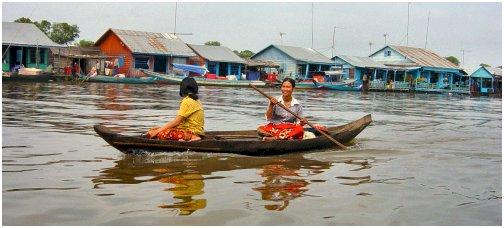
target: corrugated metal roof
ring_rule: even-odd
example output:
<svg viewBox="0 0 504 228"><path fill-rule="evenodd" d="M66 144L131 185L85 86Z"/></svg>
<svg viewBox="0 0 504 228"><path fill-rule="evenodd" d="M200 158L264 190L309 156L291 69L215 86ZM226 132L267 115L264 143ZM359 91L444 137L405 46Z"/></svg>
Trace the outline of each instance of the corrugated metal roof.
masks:
<svg viewBox="0 0 504 228"><path fill-rule="evenodd" d="M296 47L293 46L275 45L272 44L255 54L252 58L265 50L266 50L271 47L272 47L276 48L285 53L285 54L298 61L303 61L309 63L314 63L321 64L319 63L328 64L332 64L332 62L329 58L318 52L310 48Z"/></svg>
<svg viewBox="0 0 504 228"><path fill-rule="evenodd" d="M246 59L245 62L246 65L250 67L264 67L279 68L279 64L273 61L267 60L258 60Z"/></svg>
<svg viewBox="0 0 504 228"><path fill-rule="evenodd" d="M240 63L244 63L246 62L237 55L230 49L224 46L219 46L199 45L195 45L189 44L189 45L197 54L210 61L217 62L225 62Z"/></svg>
<svg viewBox="0 0 504 228"><path fill-rule="evenodd" d="M143 54L175 56L186 57L196 56L196 54L179 38L172 34L162 33L148 32L128 30L116 29L109 29L118 36L125 45L134 53L139 54ZM100 37L99 41L102 39Z"/></svg>
<svg viewBox="0 0 504 228"><path fill-rule="evenodd" d="M392 45L388 45L388 46L406 57L412 61L422 66L432 67L447 68L452 68L459 69L459 67L444 58L429 50L421 48L411 47Z"/></svg>
<svg viewBox="0 0 504 228"><path fill-rule="evenodd" d="M353 66L359 67L378 68L386 68L386 66L373 60L369 57L352 56L344 55L336 55L336 57L338 57Z"/></svg>
<svg viewBox="0 0 504 228"><path fill-rule="evenodd" d="M497 77L502 77L502 70L501 68L485 67L484 67L488 72Z"/></svg>
<svg viewBox="0 0 504 228"><path fill-rule="evenodd" d="M63 47L50 39L39 29L33 24L27 23L2 22L2 44L5 45L26 46L30 46L49 47Z"/></svg>

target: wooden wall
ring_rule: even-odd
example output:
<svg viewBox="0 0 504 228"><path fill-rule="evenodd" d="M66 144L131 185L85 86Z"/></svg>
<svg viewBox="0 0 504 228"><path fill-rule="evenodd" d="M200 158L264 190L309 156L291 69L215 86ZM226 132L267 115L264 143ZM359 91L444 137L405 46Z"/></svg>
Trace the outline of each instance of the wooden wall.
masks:
<svg viewBox="0 0 504 228"><path fill-rule="evenodd" d="M100 49L105 55L114 56L124 56L125 58L124 66L120 67L118 70L119 73L128 74L129 70L129 69L134 67L133 57L131 51L127 48L125 44L123 44L119 37L112 32L109 32L101 43L100 45Z"/></svg>

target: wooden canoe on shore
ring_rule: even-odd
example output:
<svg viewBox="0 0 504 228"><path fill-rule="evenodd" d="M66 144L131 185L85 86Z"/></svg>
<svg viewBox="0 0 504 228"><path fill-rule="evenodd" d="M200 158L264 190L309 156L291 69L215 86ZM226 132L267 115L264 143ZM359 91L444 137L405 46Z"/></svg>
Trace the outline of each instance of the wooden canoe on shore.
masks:
<svg viewBox="0 0 504 228"><path fill-rule="evenodd" d="M294 152L336 147L334 143L322 135L312 139L298 140L288 140L262 141L255 130L243 131L222 131L206 132L206 136L202 141L188 142L170 141L164 140L148 139L144 136L128 136L115 132L103 125L95 125L94 129L102 139L114 147L124 153L159 152L188 151L215 153L231 153L252 156L263 156L285 154ZM371 114L368 115L344 125L328 128L331 136L338 141L342 143L347 143L353 139L372 122Z"/></svg>

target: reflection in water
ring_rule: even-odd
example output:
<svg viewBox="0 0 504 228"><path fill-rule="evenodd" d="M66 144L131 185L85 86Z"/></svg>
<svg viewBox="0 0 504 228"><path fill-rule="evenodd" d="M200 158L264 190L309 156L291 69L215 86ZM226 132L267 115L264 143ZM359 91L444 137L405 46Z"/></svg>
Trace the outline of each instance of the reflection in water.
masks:
<svg viewBox="0 0 504 228"><path fill-rule="evenodd" d="M323 172L331 167L331 163L303 158L303 154L295 154L288 156L282 156L275 159L268 157L240 157L228 156L210 157L206 154L191 154L184 153L169 155L165 154L157 155L152 154L144 155L124 155L121 160L116 161L114 167L102 169L100 175L92 180L96 189L108 184L140 184L144 182L157 181L174 186L163 189L172 193L175 202L171 204L163 203L157 207L164 208L177 209L180 215L188 215L207 206L207 201L204 197L205 180L216 179L221 177L204 177L204 175L211 175L215 172L245 169L255 169L260 170L260 177L263 178L262 186L252 187L252 190L260 192L262 200L275 203L264 206L268 210L283 210L289 205L289 201L302 196L308 189L309 183L306 178ZM242 182L234 182L238 185Z"/></svg>
<svg viewBox="0 0 504 228"><path fill-rule="evenodd" d="M297 169L289 168L281 164L276 164L272 165L266 165L262 167L261 176L265 178L263 182L263 186L253 189L260 192L263 200L271 201L275 203L263 206L268 210L276 210L280 211L284 209L289 205L289 201L294 199L300 197L302 193L308 190L306 187L309 183L303 179L297 179L298 176ZM278 204L275 202L281 202Z"/></svg>
<svg viewBox="0 0 504 228"><path fill-rule="evenodd" d="M203 190L204 186L203 177L199 174L195 173L193 174L189 174L175 175L159 179L160 182L173 184L176 186L166 190L172 192L175 199L180 201L170 205L164 205L158 206L161 208L174 208L179 209L179 215L189 215L198 209L202 209L206 207L206 199L193 199L193 196L203 195L204 191Z"/></svg>

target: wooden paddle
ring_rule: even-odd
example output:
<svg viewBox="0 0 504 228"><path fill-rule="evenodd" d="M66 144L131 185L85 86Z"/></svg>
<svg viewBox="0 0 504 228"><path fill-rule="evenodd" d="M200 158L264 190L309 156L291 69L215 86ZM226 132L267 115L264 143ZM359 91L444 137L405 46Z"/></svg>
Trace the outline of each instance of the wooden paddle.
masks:
<svg viewBox="0 0 504 228"><path fill-rule="evenodd" d="M340 147L343 149L347 149L347 147L336 140L328 134L316 128L310 123L305 119L306 124L307 124L311 127L316 130L323 135ZM290 113L298 119L301 120L303 119L284 105L279 102L276 104L278 105ZM271 100L272 97L268 95L262 91L252 84L249 84L251 87L266 97Z"/></svg>

